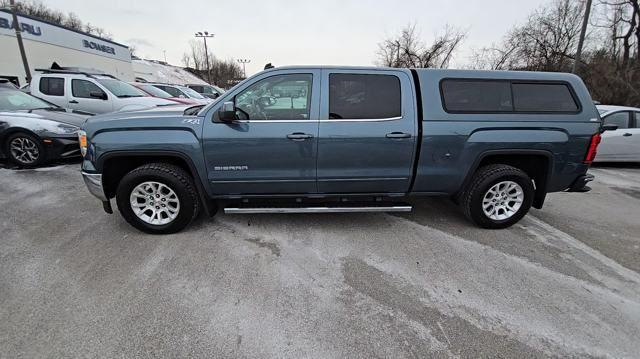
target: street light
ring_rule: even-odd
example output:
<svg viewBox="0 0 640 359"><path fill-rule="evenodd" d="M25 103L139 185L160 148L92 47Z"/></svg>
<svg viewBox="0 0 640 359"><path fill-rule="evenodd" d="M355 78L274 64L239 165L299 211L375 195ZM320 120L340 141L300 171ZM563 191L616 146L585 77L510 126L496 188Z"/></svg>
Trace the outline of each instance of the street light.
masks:
<svg viewBox="0 0 640 359"><path fill-rule="evenodd" d="M243 69L243 75L245 79L246 77L246 64L251 62L251 60L249 59L237 59L237 60L241 65L242 63Z"/></svg>
<svg viewBox="0 0 640 359"><path fill-rule="evenodd" d="M214 37L215 35L211 33L211 34L206 31L202 32L196 32L195 35L196 38L203 38L204 42L205 49L205 53L207 69L207 78L209 83L211 84L210 67L208 52L207 43L206 39Z"/></svg>

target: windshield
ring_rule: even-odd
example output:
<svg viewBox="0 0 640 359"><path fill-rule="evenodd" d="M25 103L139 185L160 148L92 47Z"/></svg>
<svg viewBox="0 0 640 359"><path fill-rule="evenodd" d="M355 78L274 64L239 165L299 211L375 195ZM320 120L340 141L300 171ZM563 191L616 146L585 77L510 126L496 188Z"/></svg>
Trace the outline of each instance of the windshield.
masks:
<svg viewBox="0 0 640 359"><path fill-rule="evenodd" d="M153 96L160 98L172 98L173 96L167 92L160 89L152 85L138 85L138 87L145 91Z"/></svg>
<svg viewBox="0 0 640 359"><path fill-rule="evenodd" d="M605 113L609 111L605 109L598 108L598 112L600 113L600 115L606 114Z"/></svg>
<svg viewBox="0 0 640 359"><path fill-rule="evenodd" d="M178 87L181 91L185 93L188 97L198 99L205 99L205 97L204 97L192 89L187 87Z"/></svg>
<svg viewBox="0 0 640 359"><path fill-rule="evenodd" d="M132 97L145 97L144 93L137 89L133 86L127 83L114 79L98 79L97 81L106 88L117 97L121 98Z"/></svg>
<svg viewBox="0 0 640 359"><path fill-rule="evenodd" d="M58 108L52 104L18 90L2 90L0 93L0 111L8 111L31 110L37 109Z"/></svg>

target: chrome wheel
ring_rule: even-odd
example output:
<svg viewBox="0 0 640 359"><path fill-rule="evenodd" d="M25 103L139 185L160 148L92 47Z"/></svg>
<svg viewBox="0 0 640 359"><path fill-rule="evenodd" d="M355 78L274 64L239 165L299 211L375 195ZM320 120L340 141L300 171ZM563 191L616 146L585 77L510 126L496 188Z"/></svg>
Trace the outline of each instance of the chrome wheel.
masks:
<svg viewBox="0 0 640 359"><path fill-rule="evenodd" d="M485 194L483 198L482 205L484 214L489 218L493 220L505 220L510 218L517 213L521 207L524 200L524 193L522 188L518 183L511 181L502 181L492 186Z"/></svg>
<svg viewBox="0 0 640 359"><path fill-rule="evenodd" d="M168 186L159 182L148 181L137 185L132 191L130 195L130 205L135 215L143 221L149 224L156 225L164 225L169 223L176 219L180 210L180 202L176 193Z"/></svg>
<svg viewBox="0 0 640 359"><path fill-rule="evenodd" d="M37 144L29 138L23 137L15 137L11 142L9 146L12 157L16 160L24 164L31 164L35 163L38 159L40 155Z"/></svg>

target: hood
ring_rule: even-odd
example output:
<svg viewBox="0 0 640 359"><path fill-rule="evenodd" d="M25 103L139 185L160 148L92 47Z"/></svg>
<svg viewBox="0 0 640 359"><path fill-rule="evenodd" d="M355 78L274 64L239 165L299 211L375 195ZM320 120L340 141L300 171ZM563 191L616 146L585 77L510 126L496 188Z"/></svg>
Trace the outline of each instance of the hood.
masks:
<svg viewBox="0 0 640 359"><path fill-rule="evenodd" d="M66 110L57 110L37 109L39 110L23 111L2 112L3 115L8 115L15 118L27 118L37 120L45 120L58 122L79 127L90 117L89 115L73 113Z"/></svg>
<svg viewBox="0 0 640 359"><path fill-rule="evenodd" d="M180 105L176 104L173 106L156 107L144 110L125 111L99 115L89 118L82 127L90 138L98 132L109 130L125 130L133 128L139 129L144 128L152 128L154 129L167 128L175 129L180 128L188 129L192 131L201 126L204 122L202 117L192 116L188 116L184 114L185 110L194 105Z"/></svg>

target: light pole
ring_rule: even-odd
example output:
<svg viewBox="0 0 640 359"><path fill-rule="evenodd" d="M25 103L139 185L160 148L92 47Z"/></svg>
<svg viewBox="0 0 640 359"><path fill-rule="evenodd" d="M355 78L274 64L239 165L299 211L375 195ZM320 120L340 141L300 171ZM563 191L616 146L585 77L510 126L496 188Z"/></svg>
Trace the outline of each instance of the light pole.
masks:
<svg viewBox="0 0 640 359"><path fill-rule="evenodd" d="M241 65L242 63L243 69L243 75L245 79L246 77L246 64L251 62L251 60L249 59L237 59L237 60Z"/></svg>
<svg viewBox="0 0 640 359"><path fill-rule="evenodd" d="M592 4L592 0L587 0L586 3L585 13L584 15L583 22L579 38L578 47L576 53L572 70L572 73L577 74L580 64L583 47L585 38L591 10Z"/></svg>
<svg viewBox="0 0 640 359"><path fill-rule="evenodd" d="M205 50L205 54L207 69L207 79L210 85L211 83L210 70L210 66L208 52L207 43L206 38L211 38L215 36L214 34L211 34L206 31L202 32L199 32L195 33L195 37L198 38L203 38L204 42Z"/></svg>
<svg viewBox="0 0 640 359"><path fill-rule="evenodd" d="M26 75L26 79L27 83L31 83L31 75L23 43L21 34L20 25L17 18L16 11L16 5L14 0L10 0L10 6L14 28L23 64Z"/></svg>

